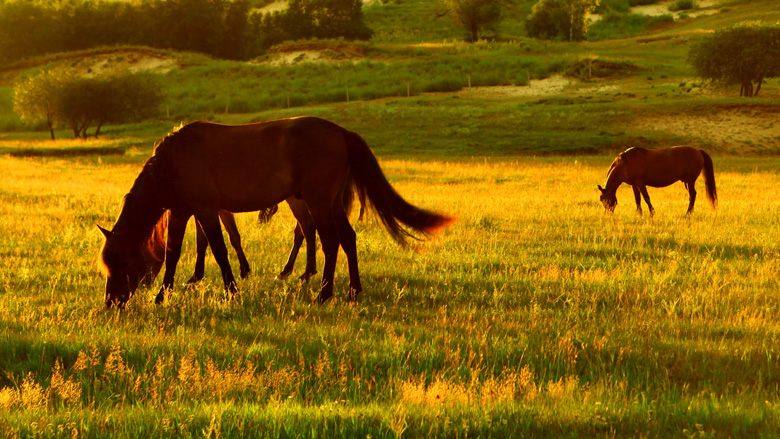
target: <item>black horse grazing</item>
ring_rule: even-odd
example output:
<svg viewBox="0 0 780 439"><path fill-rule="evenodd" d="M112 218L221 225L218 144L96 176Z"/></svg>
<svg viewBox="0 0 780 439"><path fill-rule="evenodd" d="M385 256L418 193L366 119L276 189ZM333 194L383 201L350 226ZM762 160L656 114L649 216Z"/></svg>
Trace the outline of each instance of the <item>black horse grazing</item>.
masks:
<svg viewBox="0 0 780 439"><path fill-rule="evenodd" d="M678 181L682 181L689 193L689 203L687 214L692 214L696 197L695 182L703 170L707 197L714 209L717 204L717 194L712 161L709 155L704 151L685 146L676 146L668 148L655 150L650 150L643 148L631 148L618 155L612 164L608 172L606 188L598 187L601 192L600 200L607 210L612 212L617 204L616 191L622 183L627 183L633 187L638 214L642 214L640 194L644 197L652 216L654 212L646 187L666 187Z"/></svg>
<svg viewBox="0 0 780 439"><path fill-rule="evenodd" d="M170 209L163 289L172 288L187 220L193 215L205 233L221 271L226 290L234 292L236 287L220 226L219 211L240 212L259 211L292 197L304 202L289 204L299 224L310 214L320 238L325 258L319 302L324 302L333 296L333 282L339 245L345 251L349 269L349 298L354 299L362 290L358 269L355 233L348 220L343 204L343 193L350 180L359 196L374 210L392 237L402 245L411 234L403 225L422 233L430 233L449 224L452 218L415 207L405 201L389 184L371 150L359 135L320 118L302 117L244 125L226 125L204 122L191 123L168 135L158 144L125 198L118 218L112 230L101 229L106 239L100 255L106 272L105 304L124 306L145 273L142 245L166 211Z"/></svg>

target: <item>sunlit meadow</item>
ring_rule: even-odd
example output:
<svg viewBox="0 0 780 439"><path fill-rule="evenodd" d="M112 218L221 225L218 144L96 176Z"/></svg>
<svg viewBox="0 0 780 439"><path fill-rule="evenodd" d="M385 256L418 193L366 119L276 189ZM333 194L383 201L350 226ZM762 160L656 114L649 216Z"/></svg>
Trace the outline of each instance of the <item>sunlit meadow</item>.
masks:
<svg viewBox="0 0 780 439"><path fill-rule="evenodd" d="M253 271L233 300L225 300L217 267L209 254L205 281L192 289L180 286L194 267L194 231L189 230L173 296L161 306L153 305L154 289L138 291L124 312L103 309L102 278L95 264L102 237L94 225L111 226L146 153L130 149L132 160L108 156L0 158L0 353L0 437L388 437L777 437L779 429L780 329L778 240L780 236L780 160L714 157L720 205L713 211L705 199L702 180L695 214L686 218L687 196L682 184L650 191L657 215L636 216L631 188L621 187L616 214L605 214L595 185L603 183L612 156L449 160L380 160L395 189L414 204L456 216L454 225L431 238L400 249L375 220L355 221L364 291L356 303L346 302L347 274L343 253L337 269L336 299L323 306L313 305L319 282L275 281L292 240L293 219L284 206L269 225L257 225L253 214L238 214L238 223Z"/></svg>

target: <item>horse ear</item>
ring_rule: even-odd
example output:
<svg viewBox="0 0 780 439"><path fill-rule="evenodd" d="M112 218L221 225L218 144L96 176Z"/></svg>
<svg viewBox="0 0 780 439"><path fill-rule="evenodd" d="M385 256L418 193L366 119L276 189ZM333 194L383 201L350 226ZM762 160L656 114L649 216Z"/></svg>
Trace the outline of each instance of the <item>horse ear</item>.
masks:
<svg viewBox="0 0 780 439"><path fill-rule="evenodd" d="M106 239L108 239L112 236L112 232L98 225L95 226L102 232L102 233Z"/></svg>
<svg viewBox="0 0 780 439"><path fill-rule="evenodd" d="M597 185L597 187L603 194L604 190L600 185Z"/></svg>

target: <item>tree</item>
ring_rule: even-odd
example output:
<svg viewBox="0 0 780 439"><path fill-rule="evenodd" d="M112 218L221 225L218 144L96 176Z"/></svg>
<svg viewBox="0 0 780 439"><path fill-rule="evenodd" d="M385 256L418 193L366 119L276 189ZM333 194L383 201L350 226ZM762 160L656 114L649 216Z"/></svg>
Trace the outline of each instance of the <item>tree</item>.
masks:
<svg viewBox="0 0 780 439"><path fill-rule="evenodd" d="M755 22L743 22L728 28L719 30L701 40L692 46L688 54L688 61L693 67L699 77L728 85L740 84L740 96L753 97L759 93L764 79L780 76L780 24L768 25Z"/></svg>
<svg viewBox="0 0 780 439"><path fill-rule="evenodd" d="M444 5L446 12L437 15L449 14L452 19L457 26L462 28L469 34L471 41L478 41L480 32L486 30L495 32L501 20L501 0L443 0Z"/></svg>
<svg viewBox="0 0 780 439"><path fill-rule="evenodd" d="M56 97L66 84L73 80L73 74L64 70L50 70L33 77L22 80L15 88L13 97L14 109L24 123L29 123L45 119L52 140L56 140L54 131L61 107L61 103Z"/></svg>
<svg viewBox="0 0 780 439"><path fill-rule="evenodd" d="M264 49L285 41L313 38L344 38L350 40L369 40L373 33L363 22L362 8L363 0L290 0L286 9L269 14L264 14L261 19L250 19L250 25L254 27L254 32L259 35Z"/></svg>
<svg viewBox="0 0 780 439"><path fill-rule="evenodd" d="M548 39L560 38L570 41L580 41L585 39L589 22L588 16L598 5L601 0L540 0L533 6L531 14L527 17L526 28L528 35L535 38Z"/></svg>
<svg viewBox="0 0 780 439"><path fill-rule="evenodd" d="M14 108L24 122L45 119L54 140L54 125L68 126L73 132L75 138L87 138L87 129L96 124L95 138L99 135L103 124L138 121L155 114L163 97L159 83L150 75L124 73L120 74L90 78L77 76L73 72L61 70L46 71L35 77L20 82L14 89Z"/></svg>

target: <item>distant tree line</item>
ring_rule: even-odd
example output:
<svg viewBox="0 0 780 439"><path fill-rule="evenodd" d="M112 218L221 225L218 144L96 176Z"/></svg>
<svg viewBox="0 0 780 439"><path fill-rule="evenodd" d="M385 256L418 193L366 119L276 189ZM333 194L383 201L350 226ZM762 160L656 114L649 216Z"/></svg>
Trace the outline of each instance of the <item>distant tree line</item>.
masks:
<svg viewBox="0 0 780 439"><path fill-rule="evenodd" d="M248 59L262 54L272 45L285 41L306 38L321 38L370 39L372 32L363 24L362 0L291 0L289 9L269 14L261 14L254 11L249 0L157 0L125 2L105 0L0 0L0 62L7 63L33 56L93 48L97 46L138 45L176 50L200 52L225 59Z"/></svg>

